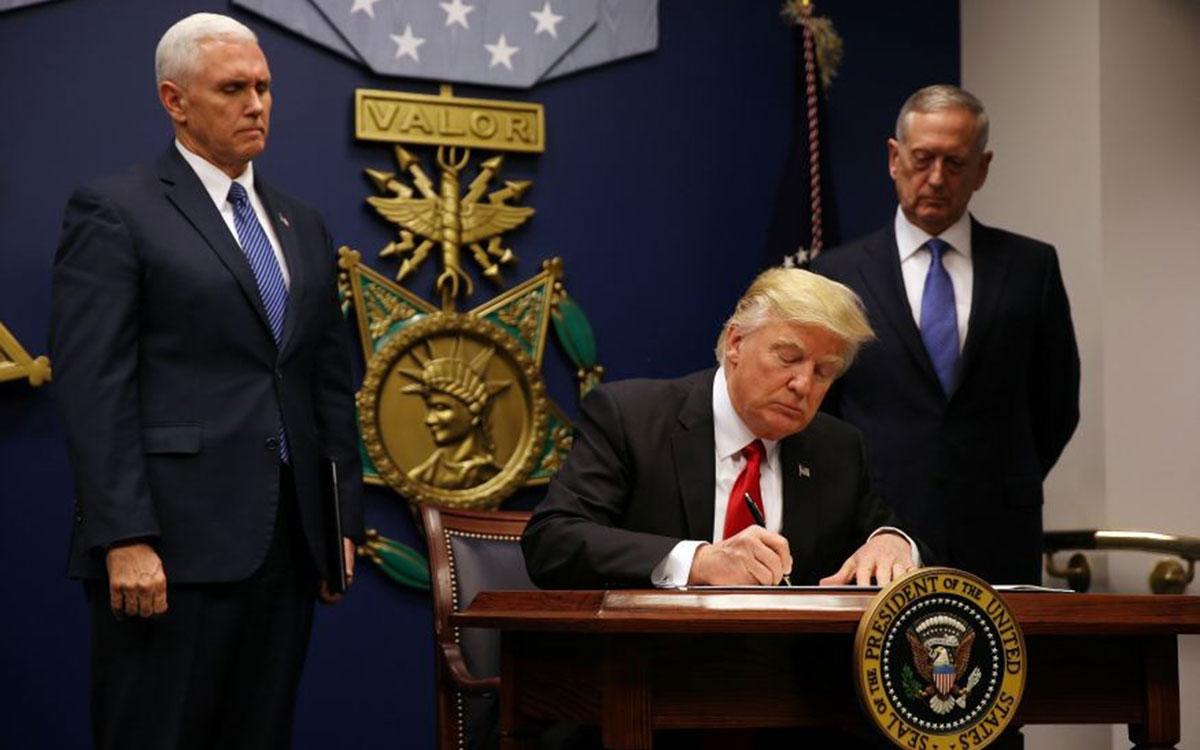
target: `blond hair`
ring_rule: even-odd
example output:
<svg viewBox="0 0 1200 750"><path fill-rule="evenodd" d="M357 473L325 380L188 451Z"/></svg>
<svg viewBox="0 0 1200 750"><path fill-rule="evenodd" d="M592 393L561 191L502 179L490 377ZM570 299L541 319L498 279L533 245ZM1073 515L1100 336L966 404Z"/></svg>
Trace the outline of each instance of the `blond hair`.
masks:
<svg viewBox="0 0 1200 750"><path fill-rule="evenodd" d="M736 327L745 335L769 322L787 322L824 328L842 340L844 344L842 371L849 367L861 346L875 337L860 299L850 288L817 274L794 268L773 268L760 274L742 296L718 337L715 351L718 362L724 364L725 345L727 334L731 327Z"/></svg>

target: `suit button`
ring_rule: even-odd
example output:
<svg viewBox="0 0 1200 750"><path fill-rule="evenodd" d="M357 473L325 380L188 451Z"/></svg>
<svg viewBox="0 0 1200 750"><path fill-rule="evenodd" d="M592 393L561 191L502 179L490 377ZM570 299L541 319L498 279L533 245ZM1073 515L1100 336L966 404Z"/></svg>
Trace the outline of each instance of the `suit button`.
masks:
<svg viewBox="0 0 1200 750"><path fill-rule="evenodd" d="M282 381L283 379L283 374L281 370L276 368L275 373L275 377L278 381Z"/></svg>
<svg viewBox="0 0 1200 750"><path fill-rule="evenodd" d="M83 517L82 513L76 513L75 518L76 523L80 525L82 525L84 520Z"/></svg>
<svg viewBox="0 0 1200 750"><path fill-rule="evenodd" d="M277 451L279 447L279 441L277 437L270 437L265 440L265 448L269 451Z"/></svg>

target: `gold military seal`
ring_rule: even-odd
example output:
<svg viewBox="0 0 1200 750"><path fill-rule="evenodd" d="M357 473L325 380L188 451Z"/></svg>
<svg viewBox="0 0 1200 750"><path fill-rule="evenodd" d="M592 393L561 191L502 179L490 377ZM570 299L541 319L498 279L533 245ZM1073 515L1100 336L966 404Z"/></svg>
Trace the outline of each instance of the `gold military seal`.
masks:
<svg viewBox="0 0 1200 750"><path fill-rule="evenodd" d="M493 507L523 484L540 459L546 434L547 402L535 363L510 336L487 321L471 315L444 312L429 315L397 331L371 358L358 399L360 428L366 450L385 483L414 503L427 502L465 508Z"/></svg>
<svg viewBox="0 0 1200 750"><path fill-rule="evenodd" d="M1014 718L1022 696L1026 672L1026 648L1019 624L1004 600L981 578L950 568L922 568L894 582L877 595L858 626L854 651L856 684L862 705L877 727L897 746L914 750L973 750L988 746L997 739Z"/></svg>

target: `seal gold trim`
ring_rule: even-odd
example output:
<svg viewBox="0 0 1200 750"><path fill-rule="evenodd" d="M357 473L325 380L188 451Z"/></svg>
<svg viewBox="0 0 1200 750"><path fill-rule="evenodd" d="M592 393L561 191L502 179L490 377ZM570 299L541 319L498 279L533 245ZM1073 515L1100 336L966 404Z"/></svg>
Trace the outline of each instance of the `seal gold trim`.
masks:
<svg viewBox="0 0 1200 750"><path fill-rule="evenodd" d="M914 750L975 750L992 744L1014 718L1023 693L1027 664L1025 643L1017 619L1002 597L981 578L950 568L921 568L894 582L878 594L860 622L855 638L854 667L857 690L864 709L878 728L897 746Z"/></svg>

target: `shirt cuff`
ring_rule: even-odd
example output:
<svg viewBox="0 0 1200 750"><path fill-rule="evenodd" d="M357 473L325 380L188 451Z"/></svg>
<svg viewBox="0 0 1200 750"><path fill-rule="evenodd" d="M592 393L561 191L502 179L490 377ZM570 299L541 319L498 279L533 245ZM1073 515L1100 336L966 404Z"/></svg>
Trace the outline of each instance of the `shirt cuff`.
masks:
<svg viewBox="0 0 1200 750"><path fill-rule="evenodd" d="M657 566L651 571L651 584L658 588L675 588L687 585L691 567L697 549L707 542L688 540L679 542Z"/></svg>
<svg viewBox="0 0 1200 750"><path fill-rule="evenodd" d="M912 563L916 567L922 567L921 559L917 546L911 537L900 529L895 527L885 526L877 529L869 536L867 541L882 533L893 533L902 536L910 545Z"/></svg>

